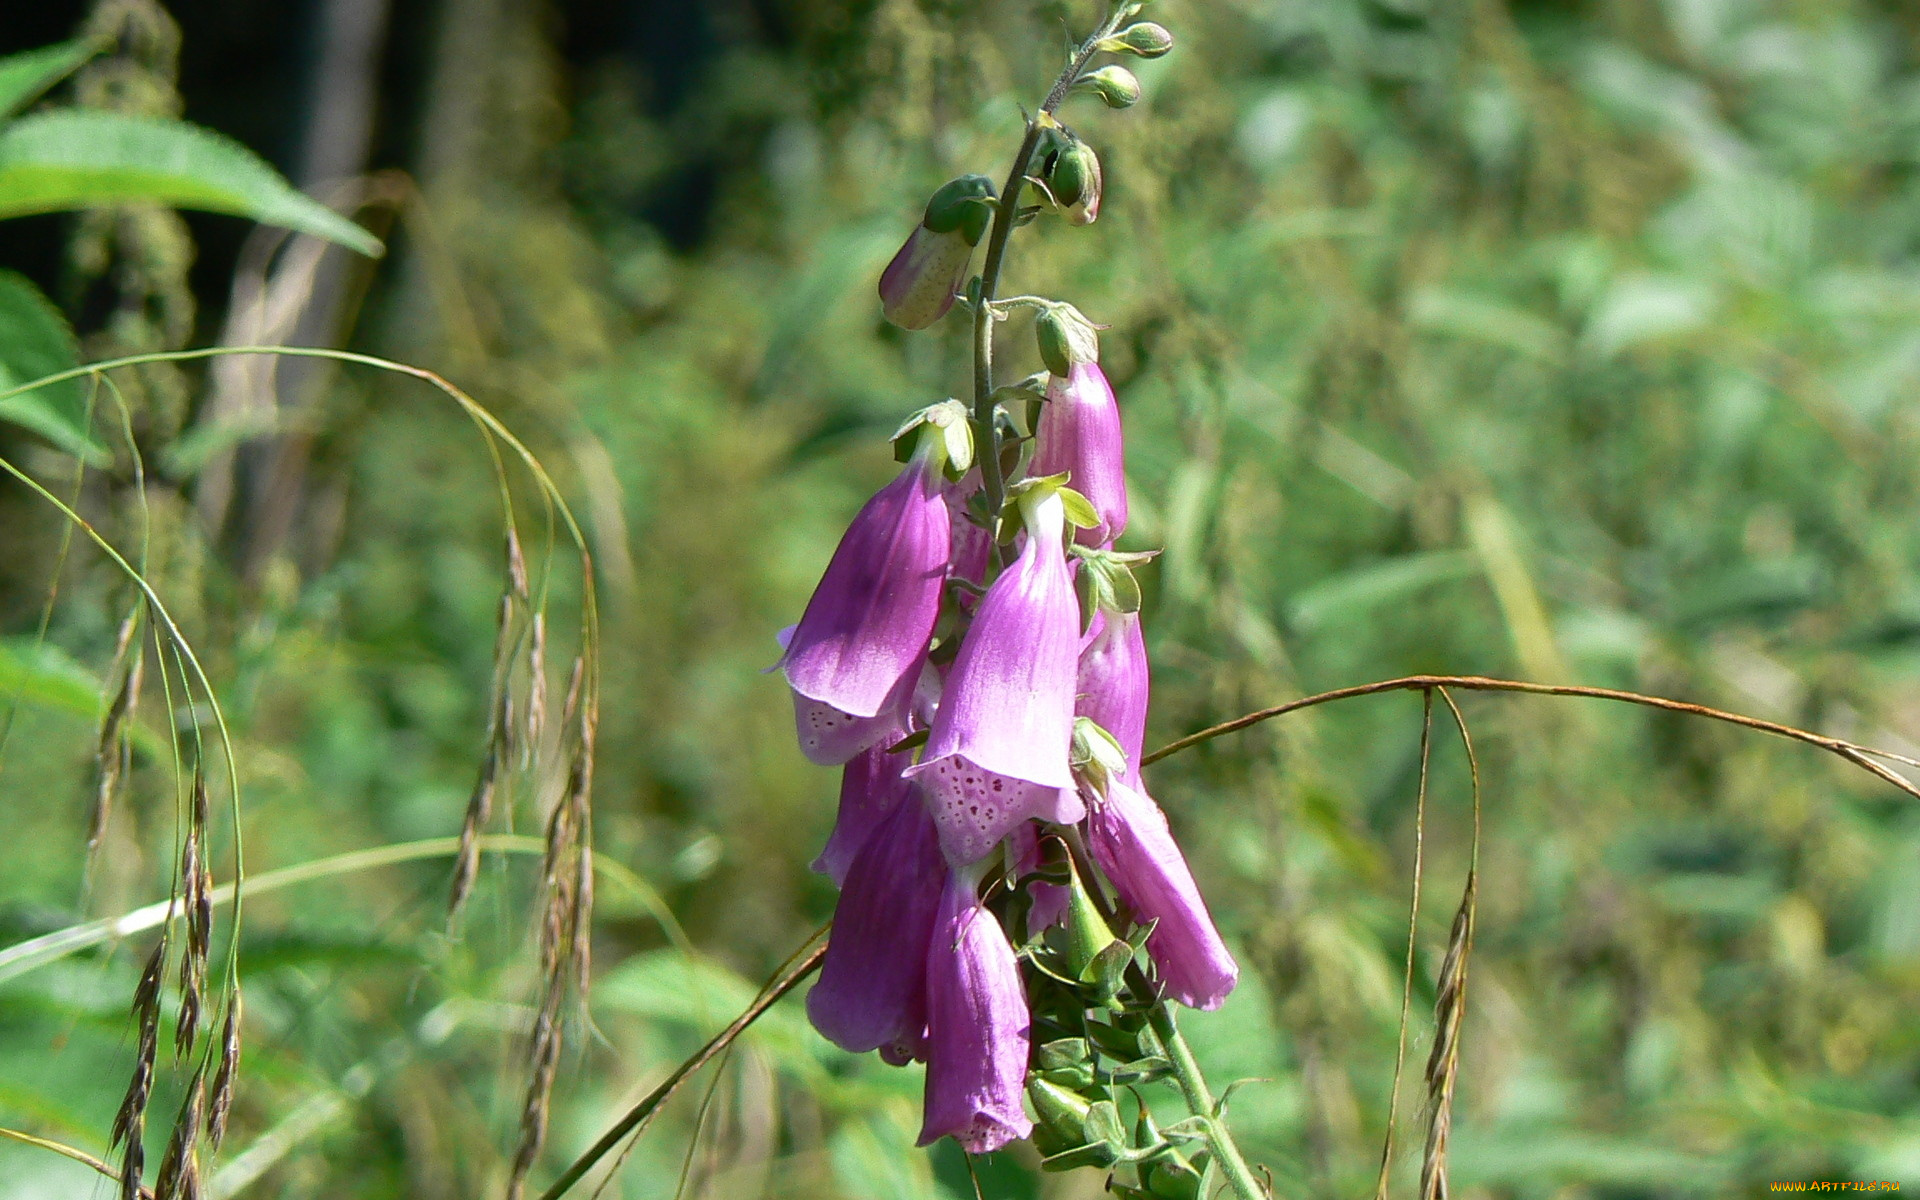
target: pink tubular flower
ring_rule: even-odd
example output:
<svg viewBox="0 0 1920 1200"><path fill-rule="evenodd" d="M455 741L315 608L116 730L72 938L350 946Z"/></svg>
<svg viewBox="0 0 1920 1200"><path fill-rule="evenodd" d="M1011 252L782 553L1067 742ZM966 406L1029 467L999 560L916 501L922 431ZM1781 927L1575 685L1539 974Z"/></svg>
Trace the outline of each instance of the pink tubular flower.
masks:
<svg viewBox="0 0 1920 1200"><path fill-rule="evenodd" d="M948 312L966 279L973 251L988 227L993 186L984 176L968 175L944 184L930 199L922 220L883 272L878 287L885 319L902 328L919 331L933 324Z"/></svg>
<svg viewBox="0 0 1920 1200"><path fill-rule="evenodd" d="M928 1017L927 964L947 872L933 827L919 796L910 793L899 801L867 839L847 871L820 977L807 996L806 1008L813 1025L825 1038L854 1053L882 1048L891 1061L903 1061L920 1053Z"/></svg>
<svg viewBox="0 0 1920 1200"><path fill-rule="evenodd" d="M857 754L843 769L838 810L834 826L826 844L811 868L830 877L837 886L843 886L850 866L874 830L880 826L912 788L900 773L911 762L908 753L888 753L887 739Z"/></svg>
<svg viewBox="0 0 1920 1200"><path fill-rule="evenodd" d="M1102 611L1095 616L1091 636L1079 655L1076 714L1094 721L1113 736L1127 756L1130 771L1137 771L1143 745L1149 689L1149 670L1139 615Z"/></svg>
<svg viewBox="0 0 1920 1200"><path fill-rule="evenodd" d="M870 499L847 529L789 642L780 664L795 694L798 734L807 757L824 766L843 763L902 724L938 612L951 544L950 521L937 457L923 449L897 478Z"/></svg>
<svg viewBox="0 0 1920 1200"><path fill-rule="evenodd" d="M1070 757L1079 633L1079 607L1063 552L1064 514L1058 495L1033 502L1026 545L1013 565L995 580L980 602L948 676L921 762L904 773L925 787L948 861L962 865L982 858L1019 822L1035 817L1071 824L1085 814L1071 775Z"/></svg>
<svg viewBox="0 0 1920 1200"><path fill-rule="evenodd" d="M980 905L972 883L961 873L950 876L941 898L931 946L925 962L927 1005L927 1068L923 1127L918 1144L925 1147L943 1136L953 1136L969 1154L988 1153L1032 1133L1032 1124L1021 1103L1030 1050L1030 1019L1015 954L994 916Z"/></svg>
<svg viewBox="0 0 1920 1200"><path fill-rule="evenodd" d="M1035 453L1028 472L1035 477L1069 472L1069 485L1090 500L1102 523L1094 528L1078 530L1076 540L1086 546L1110 544L1124 531L1128 518L1123 439L1120 417L1113 392L1096 361L1074 362L1066 378L1050 375L1045 403L1035 433Z"/></svg>
<svg viewBox="0 0 1920 1200"><path fill-rule="evenodd" d="M1168 995L1179 1002L1198 1009L1216 1009L1236 984L1238 968L1218 933L1186 863L1172 837L1165 816L1130 773L1128 778L1110 780L1104 801L1093 804L1087 820L1089 849L1139 923L1155 922L1146 946Z"/></svg>

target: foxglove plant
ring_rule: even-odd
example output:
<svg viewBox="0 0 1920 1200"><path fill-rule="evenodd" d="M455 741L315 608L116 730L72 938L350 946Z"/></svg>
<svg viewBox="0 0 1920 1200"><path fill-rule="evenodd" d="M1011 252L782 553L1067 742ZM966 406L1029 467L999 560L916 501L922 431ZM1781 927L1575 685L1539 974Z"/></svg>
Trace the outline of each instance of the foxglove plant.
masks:
<svg viewBox="0 0 1920 1200"><path fill-rule="evenodd" d="M1004 187L972 174L943 185L879 281L884 317L905 329L929 328L964 298L974 324L973 406L950 400L922 410L895 436L909 466L854 517L779 661L793 690L802 749L816 763L843 766L838 820L815 866L842 887L819 979L806 1000L814 1027L844 1049L927 1064L922 1145L950 1136L972 1154L1032 1136L1050 1169L1098 1165L1122 1196L1198 1197L1221 1178L1241 1200L1263 1197L1178 1031L1170 1003L1217 1008L1238 973L1139 769L1150 682L1133 569L1149 556L1114 549L1129 520L1121 413L1099 361L1098 328L1071 305L1034 296L995 299L1011 231L1050 207L1068 226L1091 225L1101 212L1103 177L1096 151L1054 115L1069 94L1085 92L1118 109L1139 98L1139 81L1106 55L1159 56L1173 43L1160 25L1132 21L1143 4L1122 0L1079 49L1031 120ZM1018 308L1032 308L1045 382L995 388L993 327ZM1172 1141L1144 1114L1128 1133L1118 1111L1129 1085L1173 1078L1193 1115ZM985 237L985 265L969 282L974 250ZM1019 207L1029 184L1048 204Z"/></svg>

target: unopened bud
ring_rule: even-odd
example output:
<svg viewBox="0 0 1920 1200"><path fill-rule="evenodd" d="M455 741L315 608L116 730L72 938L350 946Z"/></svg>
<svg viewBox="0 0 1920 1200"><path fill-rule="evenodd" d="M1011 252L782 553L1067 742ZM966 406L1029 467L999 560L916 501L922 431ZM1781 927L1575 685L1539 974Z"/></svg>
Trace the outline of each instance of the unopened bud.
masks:
<svg viewBox="0 0 1920 1200"><path fill-rule="evenodd" d="M990 180L980 175L967 175L951 181L936 191L928 203L922 221L884 271L878 287L885 317L894 324L911 331L926 328L950 311L956 295L965 282L973 251L991 221L994 189Z"/></svg>
<svg viewBox="0 0 1920 1200"><path fill-rule="evenodd" d="M1141 22L1128 27L1115 36L1103 40L1099 45L1100 50L1115 53L1129 53L1145 58L1156 58L1166 54L1173 48L1174 42L1172 35L1165 27L1153 22Z"/></svg>
<svg viewBox="0 0 1920 1200"><path fill-rule="evenodd" d="M1075 90L1095 92L1109 108L1120 109L1129 107L1139 100L1141 93L1140 84L1132 72L1126 68L1115 64L1110 64L1079 78L1073 86Z"/></svg>
<svg viewBox="0 0 1920 1200"><path fill-rule="evenodd" d="M1099 356L1098 334L1095 325L1069 303L1054 303L1043 309L1035 322L1035 331L1039 352L1045 365L1052 374L1064 378L1070 376L1073 366L1084 363L1097 363Z"/></svg>
<svg viewBox="0 0 1920 1200"><path fill-rule="evenodd" d="M992 217L991 201L995 198L995 189L991 180L984 175L970 174L950 181L935 192L927 204L922 223L925 228L934 233L960 232L969 246L976 246L987 229Z"/></svg>
<svg viewBox="0 0 1920 1200"><path fill-rule="evenodd" d="M1047 182L1050 190L1070 223L1077 225L1091 224L1098 216L1102 196L1103 182L1101 165L1097 156L1090 146L1076 139L1061 150L1055 157Z"/></svg>

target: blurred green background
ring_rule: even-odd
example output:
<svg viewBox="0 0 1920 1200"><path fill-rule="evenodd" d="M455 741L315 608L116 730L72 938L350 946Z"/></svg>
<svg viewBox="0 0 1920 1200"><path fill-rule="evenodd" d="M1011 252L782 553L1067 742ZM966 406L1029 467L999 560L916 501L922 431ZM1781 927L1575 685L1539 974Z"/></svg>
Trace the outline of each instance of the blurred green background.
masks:
<svg viewBox="0 0 1920 1200"><path fill-rule="evenodd" d="M1075 100L1064 115L1102 154L1109 194L1091 230L1040 220L1016 240L1006 286L1070 300L1106 324L1103 357L1128 419L1134 548L1165 547L1147 581L1156 688L1149 744L1305 693L1413 672L1484 673L1645 689L1920 753L1920 7L1888 0L1162 0L1179 49L1140 68L1147 99L1118 115ZM591 1023L576 1021L557 1090L549 1172L696 1045L832 910L832 888L805 867L829 827L837 777L800 759L772 659L849 515L894 470L883 440L905 412L967 387L963 329L906 335L880 321L873 283L933 186L963 170L1000 174L1067 41L1099 19L1092 3L1024 0L176 0L178 56L152 0L9 10L0 53L65 39L91 20L120 44L50 100L179 112L240 138L389 239L384 261L271 243L234 219L132 211L0 223L0 259L59 298L94 356L226 340L338 344L434 368L473 392L539 453L590 526L605 618L596 846L643 883L602 876ZM1812 749L1683 718L1581 701L1462 695L1482 757L1486 832L1453 1162L1459 1196L1567 1199L1758 1195L1772 1179L1920 1180L1920 804ZM482 746L502 537L489 461L466 419L422 384L363 370L282 366L277 374L182 367L126 376L144 484L126 451L81 487L80 508L123 546L149 538L154 581L209 663L239 737L250 871L457 832ZM1231 1118L1289 1195L1364 1195L1377 1169L1399 1008L1420 729L1419 697L1397 693L1298 714L1170 760L1148 774L1245 969L1226 1009L1186 1021L1217 1086L1242 1075ZM214 1195L460 1198L498 1187L518 1116L536 860L490 860L460 939L445 936L446 859L324 878L248 906L246 1074ZM957 1151L915 1152L919 1076L831 1050L792 1000L727 1059L706 1111L694 1090L641 1142L608 1194L897 1199L971 1196ZM167 772L143 758L82 902L94 723L27 691L17 699L0 773L0 943L163 896L175 815ZM125 1010L146 940L0 983L0 1121L100 1152L132 1058ZM0 624L10 662L99 681L128 592L94 554L59 555L63 522L13 484L0 488ZM1424 1061L1436 970L1470 843L1467 767L1444 721L1437 728L1411 1071ZM0 1189L9 1199L103 1193L105 1182L47 1153L0 1143ZM989 1198L1090 1197L1098 1176L1035 1178L1013 1152L980 1165ZM8 426L0 450L53 484L73 463ZM553 578L557 672L580 589L562 553ZM1039 366L1020 318L1002 336L1010 372ZM1423 1128L1413 1086L1402 1103L1403 1172Z"/></svg>

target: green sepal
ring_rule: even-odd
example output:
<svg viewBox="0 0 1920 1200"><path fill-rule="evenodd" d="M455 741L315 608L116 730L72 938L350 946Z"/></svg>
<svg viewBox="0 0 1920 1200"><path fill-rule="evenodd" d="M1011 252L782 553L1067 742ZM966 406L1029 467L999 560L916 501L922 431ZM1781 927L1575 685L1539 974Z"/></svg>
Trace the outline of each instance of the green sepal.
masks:
<svg viewBox="0 0 1920 1200"><path fill-rule="evenodd" d="M1098 795L1104 798L1111 778L1125 773L1127 762L1125 751L1111 733L1090 718L1078 715L1074 722L1070 748L1070 764L1093 788Z"/></svg>
<svg viewBox="0 0 1920 1200"><path fill-rule="evenodd" d="M1099 356L1098 327L1072 305L1064 302L1053 302L1042 309L1034 324L1036 343L1043 362L1051 374L1065 378L1076 364L1098 362Z"/></svg>
<svg viewBox="0 0 1920 1200"><path fill-rule="evenodd" d="M1076 92L1087 92L1097 95L1109 108L1122 109L1129 107L1141 98L1141 86L1131 70L1116 64L1110 64L1082 76L1073 83L1072 90Z"/></svg>
<svg viewBox="0 0 1920 1200"><path fill-rule="evenodd" d="M1076 1065L1057 1067L1035 1071L1033 1077L1050 1085L1070 1090L1077 1091L1091 1086L1096 1081L1092 1065L1083 1063Z"/></svg>
<svg viewBox="0 0 1920 1200"><path fill-rule="evenodd" d="M1119 1148L1103 1143L1089 1143L1043 1158L1041 1165L1042 1171L1058 1173L1088 1167L1108 1167L1120 1162L1121 1154Z"/></svg>
<svg viewBox="0 0 1920 1200"><path fill-rule="evenodd" d="M1172 1070L1170 1060L1160 1056L1147 1056L1119 1064L1110 1070L1109 1077L1114 1084L1149 1083L1168 1076Z"/></svg>
<svg viewBox="0 0 1920 1200"><path fill-rule="evenodd" d="M1143 1171L1149 1194L1156 1200L1201 1200L1206 1177L1175 1150L1164 1155L1156 1157Z"/></svg>
<svg viewBox="0 0 1920 1200"><path fill-rule="evenodd" d="M941 458L943 470L948 478L958 480L973 464L974 446L969 409L958 399L949 399L916 411L908 417L892 436L895 460L905 463L923 449L929 448Z"/></svg>
<svg viewBox="0 0 1920 1200"><path fill-rule="evenodd" d="M1064 1087L1036 1074L1027 1080L1027 1094L1042 1127L1062 1139L1066 1145L1073 1146L1088 1140L1087 1125L1092 1104L1073 1089Z"/></svg>
<svg viewBox="0 0 1920 1200"><path fill-rule="evenodd" d="M1130 26L1111 37L1101 40L1096 49L1111 53L1128 53L1144 58L1157 58L1171 51L1174 46L1174 40L1170 32L1162 26L1153 22L1142 22Z"/></svg>
<svg viewBox="0 0 1920 1200"><path fill-rule="evenodd" d="M977 245L991 221L996 194L992 181L984 175L972 174L956 178L941 186L928 201L921 224L932 233L960 232L969 245Z"/></svg>
<svg viewBox="0 0 1920 1200"><path fill-rule="evenodd" d="M930 732L926 728L910 733L898 741L887 746L887 753L901 753L910 751L918 748L927 742Z"/></svg>
<svg viewBox="0 0 1920 1200"><path fill-rule="evenodd" d="M1048 1070L1075 1067L1085 1064L1091 1058L1091 1045L1084 1036L1052 1040L1035 1047L1034 1062L1037 1069Z"/></svg>

